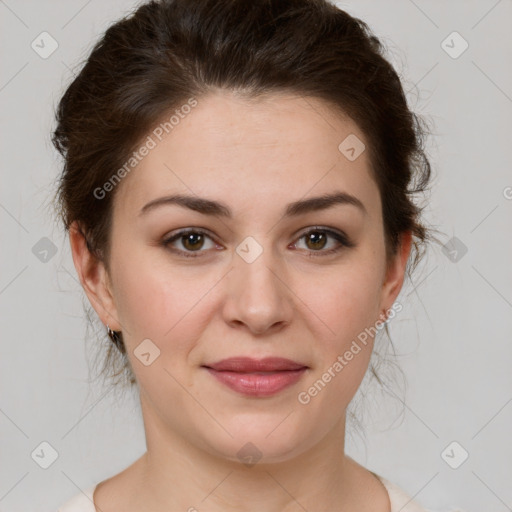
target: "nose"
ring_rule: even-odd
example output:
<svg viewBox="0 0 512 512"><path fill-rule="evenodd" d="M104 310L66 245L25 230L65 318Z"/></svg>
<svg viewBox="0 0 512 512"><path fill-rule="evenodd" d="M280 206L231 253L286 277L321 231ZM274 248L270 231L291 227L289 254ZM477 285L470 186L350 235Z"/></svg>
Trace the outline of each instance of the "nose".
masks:
<svg viewBox="0 0 512 512"><path fill-rule="evenodd" d="M294 294L286 282L286 274L279 262L273 255L271 249L264 249L262 253L253 261L249 263L235 252L233 259L233 267L226 277L225 299L223 310L224 320L233 327L246 329L256 335L273 333L280 330L290 324L294 310L293 303Z"/></svg>

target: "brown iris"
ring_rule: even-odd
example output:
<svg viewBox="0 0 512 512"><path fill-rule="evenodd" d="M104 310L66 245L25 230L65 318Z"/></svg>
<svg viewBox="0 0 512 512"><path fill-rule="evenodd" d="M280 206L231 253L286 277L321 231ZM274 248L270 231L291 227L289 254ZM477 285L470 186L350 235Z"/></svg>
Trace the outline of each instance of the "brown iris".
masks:
<svg viewBox="0 0 512 512"><path fill-rule="evenodd" d="M317 250L322 249L325 245L326 240L328 236L324 233L318 231L314 231L306 235L306 242L309 248ZM313 243L313 247L310 246L309 243Z"/></svg>
<svg viewBox="0 0 512 512"><path fill-rule="evenodd" d="M197 250L201 248L204 242L204 235L200 233L190 233L182 236L182 242L184 247L188 250L192 251Z"/></svg>

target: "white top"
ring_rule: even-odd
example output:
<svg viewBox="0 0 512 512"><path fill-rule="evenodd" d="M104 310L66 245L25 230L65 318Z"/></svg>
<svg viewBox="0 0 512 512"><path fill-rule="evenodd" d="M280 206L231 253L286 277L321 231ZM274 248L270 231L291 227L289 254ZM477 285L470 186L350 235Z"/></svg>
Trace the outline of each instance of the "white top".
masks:
<svg viewBox="0 0 512 512"><path fill-rule="evenodd" d="M383 477L376 475L384 485L388 492L391 505L391 512L434 512L423 508L409 497L403 490ZM93 494L96 486L91 486L80 494L76 495L60 507L56 512L97 512L93 502ZM454 512L463 512L461 511L451 511Z"/></svg>

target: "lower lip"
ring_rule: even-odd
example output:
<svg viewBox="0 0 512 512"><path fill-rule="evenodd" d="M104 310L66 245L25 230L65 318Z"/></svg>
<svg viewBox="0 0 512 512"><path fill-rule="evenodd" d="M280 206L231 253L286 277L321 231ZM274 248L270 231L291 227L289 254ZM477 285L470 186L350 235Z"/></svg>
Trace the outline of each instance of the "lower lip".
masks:
<svg viewBox="0 0 512 512"><path fill-rule="evenodd" d="M303 368L298 370L293 370L264 373L244 373L228 371L218 371L211 368L206 368L215 378L230 388L244 395L258 397L270 396L297 382L305 372L307 368Z"/></svg>

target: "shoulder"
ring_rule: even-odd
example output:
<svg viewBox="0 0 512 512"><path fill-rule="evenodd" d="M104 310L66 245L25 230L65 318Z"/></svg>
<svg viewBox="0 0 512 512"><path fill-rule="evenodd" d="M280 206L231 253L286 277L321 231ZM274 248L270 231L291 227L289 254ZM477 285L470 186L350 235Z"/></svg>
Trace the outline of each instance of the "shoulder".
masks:
<svg viewBox="0 0 512 512"><path fill-rule="evenodd" d="M383 484L388 492L391 505L391 512L439 512L430 509L426 509L421 506L415 501L404 491L396 485L378 474L373 473ZM447 511L445 512L464 512L458 509L457 510Z"/></svg>
<svg viewBox="0 0 512 512"><path fill-rule="evenodd" d="M428 512L423 508L399 487L393 483L381 476L376 474L377 477L382 483L388 492L391 505L391 512L395 512L399 511L404 512Z"/></svg>
<svg viewBox="0 0 512 512"><path fill-rule="evenodd" d="M64 503L58 508L57 512L96 512L93 500L93 494L96 486L92 486L76 495Z"/></svg>

